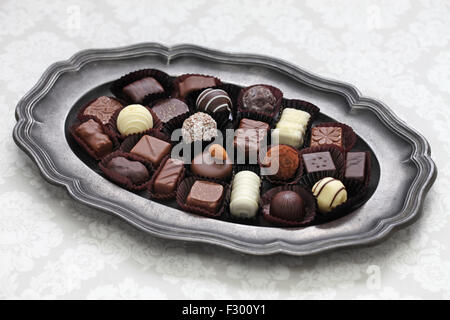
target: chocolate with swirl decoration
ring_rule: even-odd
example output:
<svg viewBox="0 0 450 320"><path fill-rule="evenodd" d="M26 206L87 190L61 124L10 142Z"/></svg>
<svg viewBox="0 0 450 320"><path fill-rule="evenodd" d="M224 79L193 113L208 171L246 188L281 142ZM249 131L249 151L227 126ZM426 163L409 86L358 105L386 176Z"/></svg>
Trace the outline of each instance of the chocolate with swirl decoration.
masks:
<svg viewBox="0 0 450 320"><path fill-rule="evenodd" d="M198 97L196 101L196 106L199 111L206 112L212 114L219 112L226 112L230 113L231 111L232 103L231 99L225 90L208 88L203 91Z"/></svg>
<svg viewBox="0 0 450 320"><path fill-rule="evenodd" d="M317 200L318 206L320 212L325 213L332 211L333 209L347 201L347 192L345 187L342 182L338 180L331 177L327 177L320 180L313 186L312 191Z"/></svg>

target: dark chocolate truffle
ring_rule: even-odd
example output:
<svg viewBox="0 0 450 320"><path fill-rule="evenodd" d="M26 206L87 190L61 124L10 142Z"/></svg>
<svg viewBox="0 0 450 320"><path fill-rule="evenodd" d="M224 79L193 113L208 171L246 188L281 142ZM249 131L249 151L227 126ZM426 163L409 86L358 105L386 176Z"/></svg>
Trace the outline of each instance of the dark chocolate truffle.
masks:
<svg viewBox="0 0 450 320"><path fill-rule="evenodd" d="M106 96L102 96L93 101L90 105L83 110L83 115L88 116L94 116L100 120L103 124L107 124L110 120L113 114L119 109L123 107L121 103L114 99L110 98Z"/></svg>
<svg viewBox="0 0 450 320"><path fill-rule="evenodd" d="M203 91L198 97L196 101L196 106L198 111L207 112L205 113L213 114L219 112L226 112L229 114L231 111L232 103L231 99L225 90L208 88Z"/></svg>
<svg viewBox="0 0 450 320"><path fill-rule="evenodd" d="M274 110L276 102L276 98L270 89L266 87L261 85L257 85L243 90L246 90L242 98L243 108L251 111L270 112Z"/></svg>
<svg viewBox="0 0 450 320"><path fill-rule="evenodd" d="M124 177L128 178L133 184L138 185L146 182L149 178L149 173L147 168L141 162L137 161L131 161L123 157L115 157L108 162L106 167L111 170Z"/></svg>
<svg viewBox="0 0 450 320"><path fill-rule="evenodd" d="M94 152L96 156L100 158L111 152L113 148L113 144L109 136L105 134L101 125L94 120L90 119L79 126L75 129L75 134L85 142L90 149Z"/></svg>
<svg viewBox="0 0 450 320"><path fill-rule="evenodd" d="M298 153L296 149L292 147L285 145L277 145L269 149L262 163L264 167L269 167L276 168L278 165L278 169L276 173L271 175L278 179L284 180L288 180L294 176L298 168L300 163Z"/></svg>
<svg viewBox="0 0 450 320"><path fill-rule="evenodd" d="M291 191L283 191L276 194L272 199L270 203L270 214L275 217L286 220L293 221L301 221L305 214L305 206L304 201L298 193Z"/></svg>
<svg viewBox="0 0 450 320"><path fill-rule="evenodd" d="M189 112L188 106L182 101L178 99L172 98L168 98L170 99L165 99L156 103L152 108L152 110L156 115L161 122L166 123L176 117Z"/></svg>
<svg viewBox="0 0 450 320"><path fill-rule="evenodd" d="M136 81L128 85L123 88L123 93L131 100L136 103L143 103L145 98L146 97L151 94L163 93L164 89L159 82L155 79L151 77L147 77Z"/></svg>

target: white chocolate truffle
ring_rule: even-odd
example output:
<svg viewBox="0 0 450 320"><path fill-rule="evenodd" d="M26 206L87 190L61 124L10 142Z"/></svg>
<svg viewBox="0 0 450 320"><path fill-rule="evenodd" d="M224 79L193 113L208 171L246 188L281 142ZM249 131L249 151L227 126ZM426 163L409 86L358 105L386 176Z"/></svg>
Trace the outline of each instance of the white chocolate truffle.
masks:
<svg viewBox="0 0 450 320"><path fill-rule="evenodd" d="M275 129L272 134L272 138L275 142L278 139L279 144L284 144L292 146L297 148L302 146L304 142L304 138L308 123L311 115L307 112L291 108L285 108L282 113L279 121L277 124Z"/></svg>
<svg viewBox="0 0 450 320"><path fill-rule="evenodd" d="M256 216L259 207L260 191L261 180L258 175L251 171L241 171L236 174L232 183L232 188L230 202L230 212L233 216L241 218L251 218Z"/></svg>
<svg viewBox="0 0 450 320"><path fill-rule="evenodd" d="M329 212L338 206L346 202L347 200L347 192L342 182L336 179L329 177L320 180L313 186L312 191L317 200L319 211L325 213Z"/></svg>
<svg viewBox="0 0 450 320"><path fill-rule="evenodd" d="M135 105L130 105L121 110L117 118L117 128L119 132L123 135L129 135L146 131L147 130L153 128L153 118L151 114L148 109L143 106L138 104L133 104Z"/></svg>

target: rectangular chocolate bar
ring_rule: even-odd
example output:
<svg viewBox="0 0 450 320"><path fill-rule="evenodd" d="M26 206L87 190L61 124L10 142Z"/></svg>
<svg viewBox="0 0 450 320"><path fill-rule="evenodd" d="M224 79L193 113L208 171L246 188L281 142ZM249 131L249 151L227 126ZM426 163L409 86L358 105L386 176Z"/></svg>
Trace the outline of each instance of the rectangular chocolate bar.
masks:
<svg viewBox="0 0 450 320"><path fill-rule="evenodd" d="M329 150L325 152L319 152L307 154L302 155L305 167L307 172L310 173L324 171L336 170L336 168L330 153Z"/></svg>
<svg viewBox="0 0 450 320"><path fill-rule="evenodd" d="M351 179L355 179L359 180L364 181L365 177L366 161L366 153L364 152L348 152L347 154L346 161L346 165L345 178Z"/></svg>
<svg viewBox="0 0 450 320"><path fill-rule="evenodd" d="M123 88L123 93L136 103L142 103L147 95L159 93L163 93L164 89L158 81L151 77L147 77L136 81L128 85Z"/></svg>
<svg viewBox="0 0 450 320"><path fill-rule="evenodd" d="M178 159L174 159L170 158L165 163L158 175L155 179L154 186L154 192L161 194L170 194L175 190L178 179L182 172L184 165L182 161Z"/></svg>

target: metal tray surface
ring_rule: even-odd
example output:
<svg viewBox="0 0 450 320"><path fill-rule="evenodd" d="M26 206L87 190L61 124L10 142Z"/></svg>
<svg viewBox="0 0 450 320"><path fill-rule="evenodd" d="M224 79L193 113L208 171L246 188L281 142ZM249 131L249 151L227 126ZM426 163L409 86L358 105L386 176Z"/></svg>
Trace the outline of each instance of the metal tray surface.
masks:
<svg viewBox="0 0 450 320"><path fill-rule="evenodd" d="M396 228L412 222L419 215L424 198L436 178L437 170L430 156L430 147L425 138L402 121L382 102L362 96L354 86L317 76L279 59L259 55L226 53L188 44L169 47L154 43L145 43L122 48L81 51L66 61L56 63L49 67L35 86L19 102L16 109L17 122L13 134L14 140L36 163L45 179L54 184L65 186L73 198L90 206L113 213L137 227L160 237L209 243L219 245L250 254L264 254L283 253L297 255L308 255L343 247L369 245L381 241ZM286 97L307 100L321 107L321 121L333 119L350 125L360 137L360 148L373 151L373 165L370 198L363 206L343 218L324 224L297 229L274 228L240 224L201 217L147 199L137 194L127 191L107 180L92 169L94 164L75 148L67 133L67 127L82 104L106 92L110 82L131 71L149 67L160 69L172 75L187 73L211 74L225 81L245 86L257 83L268 83L279 87Z"/></svg>

